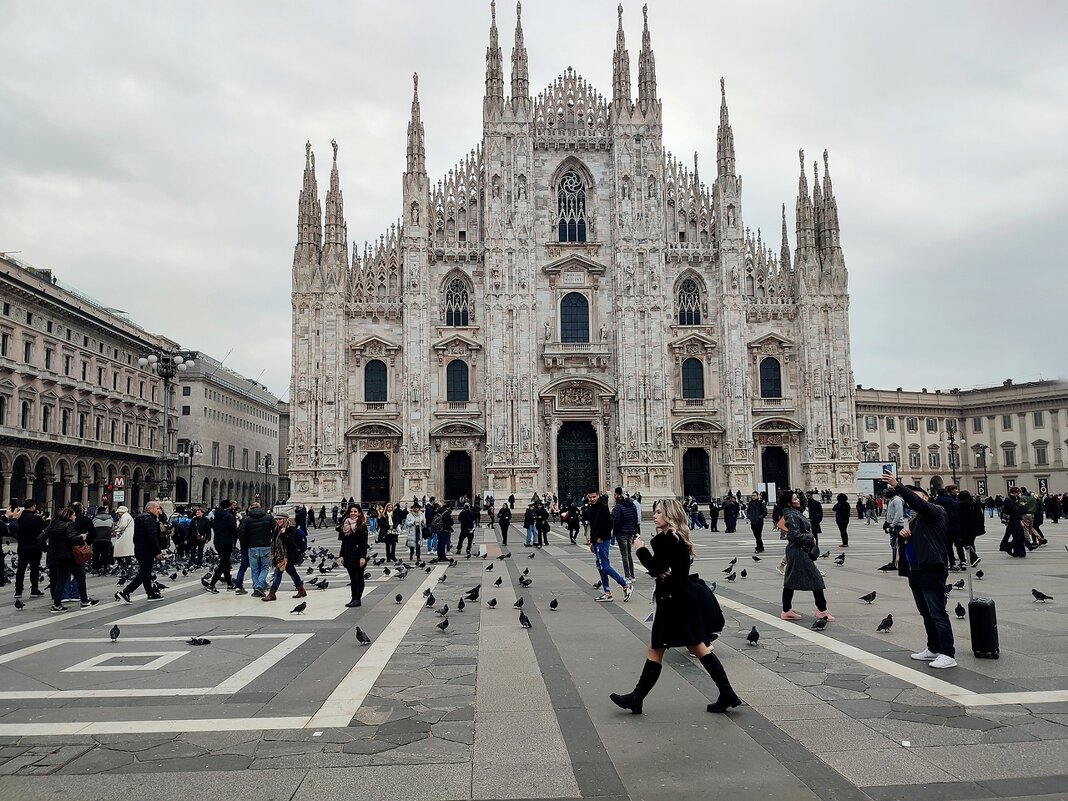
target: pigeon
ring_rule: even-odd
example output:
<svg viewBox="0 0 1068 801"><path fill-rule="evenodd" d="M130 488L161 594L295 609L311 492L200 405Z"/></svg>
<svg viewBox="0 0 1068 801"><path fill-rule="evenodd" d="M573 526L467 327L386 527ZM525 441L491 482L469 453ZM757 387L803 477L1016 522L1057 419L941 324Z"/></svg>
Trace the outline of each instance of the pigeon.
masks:
<svg viewBox="0 0 1068 801"><path fill-rule="evenodd" d="M496 581L494 582L494 586L499 587L500 587L503 582L503 577L498 577Z"/></svg>
<svg viewBox="0 0 1068 801"><path fill-rule="evenodd" d="M429 566L425 568L425 572L428 574L430 574L432 572L433 568Z"/></svg>
<svg viewBox="0 0 1068 801"><path fill-rule="evenodd" d="M828 550L820 554L820 558L829 558L830 554L830 550ZM844 561L844 554L845 553L839 555L843 558Z"/></svg>
<svg viewBox="0 0 1068 801"><path fill-rule="evenodd" d="M317 585L317 589L320 590L325 590L329 587L329 582L327 581L322 581Z"/></svg>
<svg viewBox="0 0 1068 801"><path fill-rule="evenodd" d="M733 582L736 578L736 574L732 571L726 578L729 582Z"/></svg>
<svg viewBox="0 0 1068 801"><path fill-rule="evenodd" d="M457 559L453 558L448 561L450 562L449 563L450 567L457 567L458 563Z"/></svg>
<svg viewBox="0 0 1068 801"><path fill-rule="evenodd" d="M481 585L476 585L466 593L466 597L468 601L475 601L478 599L481 589Z"/></svg>
<svg viewBox="0 0 1068 801"><path fill-rule="evenodd" d="M512 606L516 609L522 609L524 603L524 599L521 595L516 602Z"/></svg>
<svg viewBox="0 0 1068 801"><path fill-rule="evenodd" d="M487 552L480 554L480 558L484 560L487 558L488 554L488 552Z"/></svg>
<svg viewBox="0 0 1068 801"><path fill-rule="evenodd" d="M444 604L440 609L436 609L435 611L439 616L444 617L448 614L449 610L448 604Z"/></svg>
<svg viewBox="0 0 1068 801"><path fill-rule="evenodd" d="M550 602L549 607L551 611L557 611L559 607L559 601L554 597Z"/></svg>
<svg viewBox="0 0 1068 801"><path fill-rule="evenodd" d="M1032 589L1031 592L1036 602L1040 602L1044 603L1048 600L1054 600L1052 596L1047 595L1044 593L1036 589Z"/></svg>
<svg viewBox="0 0 1068 801"><path fill-rule="evenodd" d="M321 579L318 577L314 577L308 581L308 583L314 585L318 585Z"/></svg>
<svg viewBox="0 0 1068 801"><path fill-rule="evenodd" d="M120 629L117 624L111 628L109 633L112 642L116 642L120 635Z"/></svg>
<svg viewBox="0 0 1068 801"><path fill-rule="evenodd" d="M387 577L391 575L391 571L390 568L386 567L384 568L383 569L383 574Z"/></svg>
<svg viewBox="0 0 1068 801"><path fill-rule="evenodd" d="M486 572L490 572L494 569L494 565L491 563L485 568Z"/></svg>
<svg viewBox="0 0 1068 801"><path fill-rule="evenodd" d="M174 572L169 575L169 580L173 581L177 580L178 574L177 572Z"/></svg>
<svg viewBox="0 0 1068 801"><path fill-rule="evenodd" d="M14 608L18 611L22 611L25 607L25 603L19 598L14 598Z"/></svg>
<svg viewBox="0 0 1068 801"><path fill-rule="evenodd" d="M527 629L533 628L529 619L523 611L520 611L519 622L522 628Z"/></svg>
<svg viewBox="0 0 1068 801"><path fill-rule="evenodd" d="M714 593L716 592L717 585L716 581L711 583L713 584L709 585L710 590Z"/></svg>
<svg viewBox="0 0 1068 801"><path fill-rule="evenodd" d="M747 571L746 569L742 569L739 574L741 578L745 579L747 576Z"/></svg>
<svg viewBox="0 0 1068 801"><path fill-rule="evenodd" d="M877 632L881 632L886 633L890 632L893 622L892 614L888 614L879 624L877 627Z"/></svg>
<svg viewBox="0 0 1068 801"><path fill-rule="evenodd" d="M965 585L965 579L961 579L955 583L954 586L955 589L963 589Z"/></svg>
<svg viewBox="0 0 1068 801"><path fill-rule="evenodd" d="M959 601L954 610L956 615L958 619L964 619L965 615L965 609Z"/></svg>
<svg viewBox="0 0 1068 801"><path fill-rule="evenodd" d="M497 605L497 601L496 598L491 598L487 603L488 610L489 609L495 609Z"/></svg>
<svg viewBox="0 0 1068 801"><path fill-rule="evenodd" d="M449 621L448 618L443 618L436 626L440 631L445 632L449 625Z"/></svg>
<svg viewBox="0 0 1068 801"><path fill-rule="evenodd" d="M290 614L304 614L307 606L307 601L303 601L293 609Z"/></svg>
<svg viewBox="0 0 1068 801"><path fill-rule="evenodd" d="M431 594L431 590L428 588L426 589L425 589L423 593L423 597L426 598Z"/></svg>
<svg viewBox="0 0 1068 801"><path fill-rule="evenodd" d="M532 580L524 578L525 577L520 577L519 584L524 587L529 587L533 583Z"/></svg>
<svg viewBox="0 0 1068 801"><path fill-rule="evenodd" d="M463 612L465 608L465 602L463 598L460 598L456 608L458 612Z"/></svg>
<svg viewBox="0 0 1068 801"><path fill-rule="evenodd" d="M728 566L734 566L737 562L737 557L734 557L728 564Z"/></svg>
<svg viewBox="0 0 1068 801"><path fill-rule="evenodd" d="M536 552L531 552L528 557L528 559L534 559L536 556Z"/></svg>
<svg viewBox="0 0 1068 801"><path fill-rule="evenodd" d="M442 583L446 581L447 577L447 573L443 573L438 579L438 583Z"/></svg>
<svg viewBox="0 0 1068 801"><path fill-rule="evenodd" d="M826 618L818 618L812 623L811 629L818 631L822 631L826 628L827 622Z"/></svg>
<svg viewBox="0 0 1068 801"><path fill-rule="evenodd" d="M371 644L372 642L371 638L363 631L361 627L357 626L355 632L356 639L360 646L365 646Z"/></svg>
<svg viewBox="0 0 1068 801"><path fill-rule="evenodd" d="M729 565L721 571L722 573L726 574L734 572L734 567L731 565Z"/></svg>
<svg viewBox="0 0 1068 801"><path fill-rule="evenodd" d="M758 562L761 561L761 557L755 556L757 555L752 555L751 557L754 562Z"/></svg>
<svg viewBox="0 0 1068 801"><path fill-rule="evenodd" d="M984 571L980 569L975 574L975 578L979 580L983 579L984 575L985 575Z"/></svg>
<svg viewBox="0 0 1068 801"><path fill-rule="evenodd" d="M426 602L425 606L428 608L432 608L436 602L436 599L432 592L426 596Z"/></svg>
<svg viewBox="0 0 1068 801"><path fill-rule="evenodd" d="M526 569L525 568L522 574L524 576L530 575L529 574L529 568Z"/></svg>
<svg viewBox="0 0 1068 801"><path fill-rule="evenodd" d="M760 636L760 635L755 625L754 625L749 633L746 638L747 642L750 646L757 646Z"/></svg>
<svg viewBox="0 0 1068 801"><path fill-rule="evenodd" d="M877 596L877 591L873 591L861 597L858 599L864 601L869 605L873 603Z"/></svg>
<svg viewBox="0 0 1068 801"><path fill-rule="evenodd" d="M395 596L395 602L399 604L403 602L403 595L399 593Z"/></svg>
<svg viewBox="0 0 1068 801"><path fill-rule="evenodd" d="M209 639L198 637L192 637L190 640L186 641L187 644L193 646L202 646L211 644L211 641Z"/></svg>
<svg viewBox="0 0 1068 801"><path fill-rule="evenodd" d="M839 566L844 565L846 558L846 553L841 553L834 559L834 563Z"/></svg>
<svg viewBox="0 0 1068 801"><path fill-rule="evenodd" d="M503 559L502 560L511 558L512 555L510 551L506 553L499 557L499 559Z"/></svg>

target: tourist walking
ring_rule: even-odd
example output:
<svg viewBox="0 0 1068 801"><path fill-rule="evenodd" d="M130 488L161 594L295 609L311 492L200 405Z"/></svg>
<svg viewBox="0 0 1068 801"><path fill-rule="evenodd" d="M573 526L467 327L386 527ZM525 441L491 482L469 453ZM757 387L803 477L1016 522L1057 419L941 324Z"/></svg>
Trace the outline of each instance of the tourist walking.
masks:
<svg viewBox="0 0 1068 801"><path fill-rule="evenodd" d="M154 562L162 557L159 518L162 512L159 502L150 500L146 505L145 510L135 518L133 535L134 557L138 565L138 575L122 590L115 593L115 600L128 604L132 603L130 596L139 586L143 587L149 601L160 601L164 598L154 587L152 576Z"/></svg>
<svg viewBox="0 0 1068 801"><path fill-rule="evenodd" d="M843 493L838 493L836 500L836 504L831 508L835 515L835 521L840 533L841 542L840 548L848 548L848 535L847 530L852 511L847 495Z"/></svg>
<svg viewBox="0 0 1068 801"><path fill-rule="evenodd" d="M738 502L732 494L728 494L723 503L723 514L725 526L725 533L736 533L736 528L737 522L740 512L740 507Z"/></svg>
<svg viewBox="0 0 1068 801"><path fill-rule="evenodd" d="M276 528L270 551L270 562L275 572L269 591L263 598L263 602L272 602L277 600L276 593L280 586L283 573L288 573L293 581L296 591L294 598L306 597L307 593L297 567L304 559L297 540L297 529L291 526L288 513L280 512L273 515Z"/></svg>
<svg viewBox="0 0 1068 801"><path fill-rule="evenodd" d="M512 515L510 504L502 504L500 509L496 515L502 539L502 546L508 546L508 531L510 522Z"/></svg>
<svg viewBox="0 0 1068 801"><path fill-rule="evenodd" d="M46 556L46 564L49 574L52 600L51 613L60 613L68 611L63 604L64 594L71 577L74 562L72 548L84 541L84 535L75 531L73 525L75 515L71 507L65 507L57 512L40 534L38 540L38 547L44 551Z"/></svg>
<svg viewBox="0 0 1068 801"><path fill-rule="evenodd" d="M351 599L345 606L351 608L362 606L362 596L364 589L364 569L367 563L368 543L368 530L366 517L359 506L353 506L346 517L338 526L341 542L339 560L349 574Z"/></svg>
<svg viewBox="0 0 1068 801"><path fill-rule="evenodd" d="M629 600L631 595L631 588L627 581L611 566L609 554L613 531L612 515L607 506L607 496L601 496L599 490L594 488L587 491L587 506L583 514L584 518L589 524L589 539L587 543L595 557L600 581L593 587L602 587L602 594L594 599L599 602L610 602L614 600L610 589L609 578L615 580L623 589L625 602Z"/></svg>
<svg viewBox="0 0 1068 801"><path fill-rule="evenodd" d="M754 491L751 496L746 508L746 515L751 527L756 544L755 552L758 553L764 552L765 548L762 539L762 532L765 519L767 515L767 505L759 493Z"/></svg>
<svg viewBox="0 0 1068 801"><path fill-rule="evenodd" d="M985 533L985 517L982 504L971 496L970 492L966 490L961 490L957 498L959 514L959 543L974 569L981 561L975 550L975 539ZM961 563L963 568L963 556Z"/></svg>
<svg viewBox="0 0 1068 801"><path fill-rule="evenodd" d="M886 513L882 529L888 533L891 555L890 562L878 569L882 571L892 571L898 569L899 561L899 536L905 525L904 504L901 495L892 488L886 491L892 494L886 508Z"/></svg>
<svg viewBox="0 0 1068 801"><path fill-rule="evenodd" d="M418 503L413 503L404 521L403 526L406 532L407 540L411 561L417 561L421 559L422 543L427 527L422 508Z"/></svg>
<svg viewBox="0 0 1068 801"><path fill-rule="evenodd" d="M41 596L45 594L39 589L42 553L40 538L47 526L45 519L38 511L38 502L28 499L18 519L17 538L17 561L14 597L22 598L26 573L29 569L31 597ZM0 564L0 570L6 569Z"/></svg>
<svg viewBox="0 0 1068 801"><path fill-rule="evenodd" d="M634 584L635 578L632 545L639 532L638 528L640 519L638 510L632 499L626 495L621 487L616 487L614 493L614 505L612 511L613 534L617 545L619 549L624 576L630 584Z"/></svg>
<svg viewBox="0 0 1068 801"><path fill-rule="evenodd" d="M471 557L471 550L473 543L473 535L476 524L477 526L476 516L469 503L465 503L463 508L459 513L457 518L460 528L459 536L456 547L456 554L459 556L466 538L467 545L466 555Z"/></svg>
<svg viewBox="0 0 1068 801"><path fill-rule="evenodd" d="M1020 501L1021 491L1020 487L1013 487L1009 489L1008 496L1004 501L1001 511L1001 518L1005 524L1005 532L999 548L1015 558L1024 558L1032 546L1026 541L1023 524L1024 508Z"/></svg>
<svg viewBox="0 0 1068 801"><path fill-rule="evenodd" d="M112 538L116 520L105 506L100 506L92 519L95 534L92 546L93 553L92 570L97 571L110 567L113 561L113 555Z"/></svg>
<svg viewBox="0 0 1068 801"><path fill-rule="evenodd" d="M206 516L203 508L197 507L194 512L189 525L188 565L202 568L204 547L211 539L211 522Z"/></svg>
<svg viewBox="0 0 1068 801"><path fill-rule="evenodd" d="M817 610L815 618L835 623L835 618L828 613L824 580L814 560L818 557L818 547L815 542L810 521L802 514L802 500L798 492L783 492L783 514L782 519L787 531L786 561L782 597L782 611L779 617L783 620L799 620L803 617L791 607L795 591L812 592Z"/></svg>
<svg viewBox="0 0 1068 801"><path fill-rule="evenodd" d="M252 596L263 598L266 593L266 581L270 566L271 547L274 537L275 523L259 503L253 503L251 509L242 519L239 525L238 534L243 549L247 549L253 589ZM240 585L240 578L236 584Z"/></svg>
<svg viewBox="0 0 1068 801"><path fill-rule="evenodd" d="M643 713L643 701L655 685L661 673L664 654L670 647L684 647L699 660L720 690L717 702L706 706L707 712L722 713L740 705L742 701L733 689L722 664L709 646L714 636L705 608L716 603L714 597L702 600L698 593L712 592L690 579L690 568L694 553L687 522L687 511L679 501L672 499L655 503L652 520L657 531L647 547L640 537L635 540L636 554L643 567L656 578L654 587L655 609L646 661L635 688L625 695L611 694L612 703L635 714Z"/></svg>
<svg viewBox="0 0 1068 801"><path fill-rule="evenodd" d="M227 588L232 584L231 565L233 548L236 542L238 529L236 520L232 511L232 504L230 500L223 500L219 507L215 509L212 522L214 546L219 558L219 563L210 578L200 580L208 592L217 593L216 584L225 576ZM246 590L240 589L239 594L246 594Z"/></svg>

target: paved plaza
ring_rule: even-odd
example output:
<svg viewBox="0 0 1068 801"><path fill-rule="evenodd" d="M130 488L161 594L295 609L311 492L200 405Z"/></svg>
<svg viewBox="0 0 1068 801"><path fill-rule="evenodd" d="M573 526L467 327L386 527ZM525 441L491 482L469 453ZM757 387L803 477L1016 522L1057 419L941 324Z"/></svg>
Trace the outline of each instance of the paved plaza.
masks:
<svg viewBox="0 0 1068 801"><path fill-rule="evenodd" d="M669 652L663 675L637 718L611 705L607 693L630 691L643 663L652 580L642 575L630 603L595 604L593 557L556 528L545 550L526 549L514 527L508 560L489 529L478 529L476 543L484 557L412 572L403 581L374 567L362 609L345 609L347 576L334 570L326 590L310 589L306 615L294 615L288 576L277 603L202 591L197 572L169 583L164 603L123 605L111 601L115 579L89 579L99 607L49 616L45 599L27 599L26 611L0 611L0 797L22 801L61 798L81 801L212 798L264 801L358 799L692 799L721 796L736 799L1063 799L1068 792L1068 524L1046 526L1051 544L1018 561L996 553L996 535L980 540L984 577L975 587L998 602L1002 658L978 661L971 654L967 621L953 620L960 667L939 673L908 657L924 645L922 627L903 579L876 571L888 556L882 529L853 521L845 565L822 559L834 623L824 632L811 631L811 601L798 593L799 624L779 621L781 542L773 540L756 563L747 529L734 534L697 531L697 570L716 587L728 622L716 649L745 705L727 716L708 715L703 707L718 695L709 677L685 652ZM445 633L422 597L426 588L451 608ZM734 556L747 575L729 583L721 571ZM481 584L481 600L455 611L462 592ZM512 605L520 594L533 628L522 629ZM889 635L874 630L889 612L896 621ZM1034 603L1032 586L1054 596L1052 603ZM357 624L374 639L370 646L357 645ZM754 648L744 638L754 624L762 635ZM967 602L967 591L953 590L949 603ZM310 534L332 546L332 529ZM874 589L879 595L871 606L857 599ZM534 580L528 589L517 584L525 569ZM193 636L211 639L207 646L188 645ZM114 623L122 630L116 643L107 634Z"/></svg>

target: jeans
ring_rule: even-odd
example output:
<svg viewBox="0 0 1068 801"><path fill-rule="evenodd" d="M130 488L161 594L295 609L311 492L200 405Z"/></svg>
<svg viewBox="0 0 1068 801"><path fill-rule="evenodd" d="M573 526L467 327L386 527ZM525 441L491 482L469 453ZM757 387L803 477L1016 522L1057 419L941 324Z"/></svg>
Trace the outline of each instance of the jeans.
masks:
<svg viewBox="0 0 1068 801"><path fill-rule="evenodd" d="M243 581L246 573L250 567L249 549L243 548L241 551L241 555L239 569L232 583L235 589L243 589ZM253 575L253 584L254 582L254 573Z"/></svg>
<svg viewBox="0 0 1068 801"><path fill-rule="evenodd" d="M17 568L15 584L15 595L22 595L26 571L29 567L31 588L35 592L39 587L41 561L42 553L41 549L33 548L29 549L19 549L17 555Z"/></svg>
<svg viewBox="0 0 1068 801"><path fill-rule="evenodd" d="M88 601L88 597L85 570L85 566L76 564L72 562L70 568L70 574L76 583L79 591L80 599L83 603Z"/></svg>
<svg viewBox="0 0 1068 801"><path fill-rule="evenodd" d="M289 574L293 581L296 588L299 589L303 586L303 582L300 576L296 565L291 561L287 563L285 571L278 570L276 566L274 573L274 577L270 589L273 591L277 591L281 583L283 572Z"/></svg>
<svg viewBox="0 0 1068 801"><path fill-rule="evenodd" d="M51 585L50 590L54 606L61 606L64 599L64 594L71 575L71 568L74 562L62 561L58 561L49 565L49 573Z"/></svg>
<svg viewBox="0 0 1068 801"><path fill-rule="evenodd" d="M262 546L248 548L248 559L252 578L253 588L261 591L265 589L267 575L270 565L270 546Z"/></svg>
<svg viewBox="0 0 1068 801"><path fill-rule="evenodd" d="M623 571L624 576L628 579L634 579L634 567L632 546L634 535L621 533L616 535L615 539L620 552Z"/></svg>
<svg viewBox="0 0 1068 801"><path fill-rule="evenodd" d="M137 559L139 571L136 577L124 588L123 593L128 595L136 590L138 586L143 586L147 596L153 595L152 578L152 570L155 559Z"/></svg>
<svg viewBox="0 0 1068 801"><path fill-rule="evenodd" d="M889 534L891 554L891 562L898 560L898 554L899 534L903 527L904 526L896 525L890 528Z"/></svg>
<svg viewBox="0 0 1068 801"><path fill-rule="evenodd" d="M933 653L951 657L955 656L953 632L946 608L947 603L944 588L948 575L945 571L935 571L911 565L908 580L918 610L921 615L927 635L927 649Z"/></svg>
<svg viewBox="0 0 1068 801"><path fill-rule="evenodd" d="M525 546L530 546L537 543L538 534L535 524L531 524L526 527Z"/></svg>
<svg viewBox="0 0 1068 801"><path fill-rule="evenodd" d="M437 557L439 561L443 561L447 559L446 552L451 543L451 531L447 530L438 535L437 550Z"/></svg>
<svg viewBox="0 0 1068 801"><path fill-rule="evenodd" d="M609 578L613 579L622 587L626 588L627 584L623 577L618 574L610 564L609 552L610 546L610 540L593 543L594 552L597 568L599 572L604 592L610 592Z"/></svg>
<svg viewBox="0 0 1068 801"><path fill-rule="evenodd" d="M410 558L417 560L421 559L422 543L422 534L421 530L414 526L408 530L408 545L410 552Z"/></svg>

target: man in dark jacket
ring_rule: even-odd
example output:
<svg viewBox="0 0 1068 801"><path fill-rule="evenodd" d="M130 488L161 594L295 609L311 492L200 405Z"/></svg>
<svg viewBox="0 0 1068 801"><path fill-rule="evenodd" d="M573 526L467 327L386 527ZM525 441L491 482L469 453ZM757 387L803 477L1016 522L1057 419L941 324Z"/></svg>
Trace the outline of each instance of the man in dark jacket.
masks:
<svg viewBox="0 0 1068 801"><path fill-rule="evenodd" d="M631 585L635 580L633 557L633 542L639 531L639 517L637 507L629 496L625 495L621 487L616 487L614 493L615 502L612 511L613 533L620 552L624 576Z"/></svg>
<svg viewBox="0 0 1068 801"><path fill-rule="evenodd" d="M132 603L130 595L139 585L144 587L148 600L153 601L163 601L163 596L153 588L152 572L155 561L163 556L160 546L160 528L159 519L161 512L160 504L156 501L149 501L144 512L135 518L133 539L134 557L138 564L139 571L136 577L121 591L115 593L115 600L128 604Z"/></svg>
<svg viewBox="0 0 1068 801"><path fill-rule="evenodd" d="M723 513L725 525L725 533L736 533L736 526L740 511L740 507L734 496L728 493L723 505Z"/></svg>
<svg viewBox="0 0 1068 801"><path fill-rule="evenodd" d="M903 501L914 513L898 537L904 542L904 555L909 567L909 585L926 630L927 646L923 651L911 655L913 659L928 662L932 668L942 669L956 666L953 632L946 609L946 594L944 589L948 576L947 537L947 513L942 507L930 501L927 493L920 487L911 488L898 482L894 474L884 473L882 479L892 488L897 487Z"/></svg>
<svg viewBox="0 0 1068 801"><path fill-rule="evenodd" d="M237 536L237 523L232 511L232 504L230 500L223 500L219 507L214 512L212 526L214 542L214 547L219 557L219 562L214 572L210 578L201 580L206 590L213 593L217 592L216 585L223 576L225 576L228 588L232 582L231 567L232 555Z"/></svg>
<svg viewBox="0 0 1068 801"><path fill-rule="evenodd" d="M14 597L20 598L23 592L25 575L28 567L30 572L31 596L41 596L45 593L39 590L40 564L43 552L38 543L38 539L46 526L43 516L39 514L37 501L29 499L18 518L17 533L17 566Z"/></svg>
<svg viewBox="0 0 1068 801"><path fill-rule="evenodd" d="M463 508L458 515L458 520L460 527L460 532L456 550L457 556L463 548L463 544L466 538L467 542L466 556L471 556L471 549L473 542L473 532L476 526L477 521L475 512L471 509L471 505L465 503Z"/></svg>
<svg viewBox="0 0 1068 801"><path fill-rule="evenodd" d="M762 531L767 512L767 505L761 496L759 492L754 491L751 496L746 508L746 516L749 521L756 543L755 553L760 553L764 551L764 545L762 539Z"/></svg>
<svg viewBox="0 0 1068 801"><path fill-rule="evenodd" d="M712 497L709 503L709 519L711 531L718 532L718 524L721 508L718 498Z"/></svg>
<svg viewBox="0 0 1068 801"><path fill-rule="evenodd" d="M537 535L537 547L540 548L548 544L548 534L550 530L549 511L545 503L540 502L535 505L534 518L535 516L535 527Z"/></svg>
<svg viewBox="0 0 1068 801"><path fill-rule="evenodd" d="M631 593L630 585L611 566L609 552L613 531L612 513L608 509L607 496L601 496L599 490L592 488L587 491L587 505L583 512L583 517L589 526L589 543L591 551L595 556L600 582L592 586L602 588L602 594L594 600L601 602L610 602L614 600L610 589L609 578L614 579L623 589L625 601L629 600Z"/></svg>
<svg viewBox="0 0 1068 801"><path fill-rule="evenodd" d="M242 519L237 533L243 548L247 548L253 587L252 597L263 598L266 594L266 580L270 565L270 550L276 528L276 524L259 503L253 503L249 512Z"/></svg>
<svg viewBox="0 0 1068 801"><path fill-rule="evenodd" d="M807 509L814 539L818 545L818 538L822 531L821 524L824 516L824 512L822 504L818 498L818 494L817 490L811 490L808 494L808 500Z"/></svg>
<svg viewBox="0 0 1068 801"><path fill-rule="evenodd" d="M451 539L454 522L451 511L451 507L447 502L436 514L442 516L440 531L437 532L437 557L431 562L443 562L448 561L447 552L451 547Z"/></svg>
<svg viewBox="0 0 1068 801"><path fill-rule="evenodd" d="M960 571L965 569L963 551L960 545L960 513L959 504L955 496L957 488L955 485L949 485L937 491L937 497L933 502L941 507L946 511L947 519L947 537L946 541L949 564L949 570L956 570L957 566L953 547L957 545L957 551L960 556Z"/></svg>

